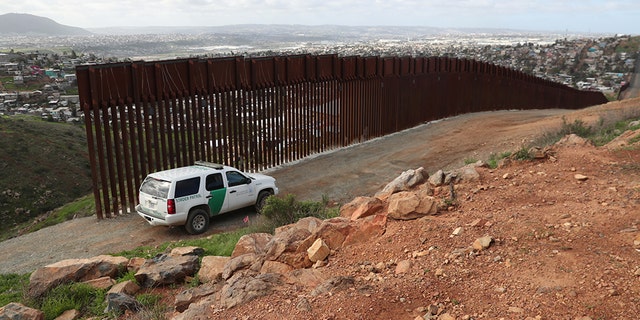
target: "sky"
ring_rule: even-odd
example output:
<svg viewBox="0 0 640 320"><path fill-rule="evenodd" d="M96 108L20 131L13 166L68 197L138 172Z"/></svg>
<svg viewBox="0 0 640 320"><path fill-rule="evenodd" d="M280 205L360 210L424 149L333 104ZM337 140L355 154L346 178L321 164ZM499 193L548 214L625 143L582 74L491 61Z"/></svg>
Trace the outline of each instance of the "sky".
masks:
<svg viewBox="0 0 640 320"><path fill-rule="evenodd" d="M124 26L213 26L243 24L277 24L379 26L424 26L446 28L496 28L541 31L555 31L577 33L640 34L640 3L636 0L586 0L576 1L554 0L356 0L99 0L3 0L0 4L0 14L11 13L26 13L49 18L61 24L85 28Z"/></svg>

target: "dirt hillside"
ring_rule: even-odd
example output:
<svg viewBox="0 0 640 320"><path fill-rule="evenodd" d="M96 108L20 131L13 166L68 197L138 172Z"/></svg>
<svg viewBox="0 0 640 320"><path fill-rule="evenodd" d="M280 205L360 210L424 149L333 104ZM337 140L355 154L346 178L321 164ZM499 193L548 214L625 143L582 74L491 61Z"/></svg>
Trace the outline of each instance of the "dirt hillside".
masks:
<svg viewBox="0 0 640 320"><path fill-rule="evenodd" d="M384 235L365 244L341 248L330 255L327 266L319 268L328 277L342 276L353 281L316 296L311 288L287 286L273 294L229 310L213 310L199 319L527 319L640 319L640 146L612 150L568 143L551 148L548 159L511 163L499 169L479 168L480 180L457 185L455 206L440 214L411 221L389 221ZM494 239L488 249L478 251L470 249L476 240L485 236ZM436 197L449 198L448 188L436 190Z"/></svg>

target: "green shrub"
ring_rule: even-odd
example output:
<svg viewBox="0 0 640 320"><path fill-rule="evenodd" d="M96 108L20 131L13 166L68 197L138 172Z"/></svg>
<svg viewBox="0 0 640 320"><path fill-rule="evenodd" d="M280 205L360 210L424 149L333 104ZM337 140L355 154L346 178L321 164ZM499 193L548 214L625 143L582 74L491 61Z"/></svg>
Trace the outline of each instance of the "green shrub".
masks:
<svg viewBox="0 0 640 320"><path fill-rule="evenodd" d="M528 150L525 146L524 146L514 153L514 159L522 161L531 160L532 158Z"/></svg>
<svg viewBox="0 0 640 320"><path fill-rule="evenodd" d="M136 296L136 300L141 303L141 305L145 308L150 309L152 308L159 303L162 298L162 296L158 294L144 293Z"/></svg>
<svg viewBox="0 0 640 320"><path fill-rule="evenodd" d="M0 274L0 306L6 305L12 302L21 302L23 295L25 289L29 282L30 274L25 274L21 275L15 274Z"/></svg>
<svg viewBox="0 0 640 320"><path fill-rule="evenodd" d="M499 161L510 156L511 156L512 152L506 151L508 152L503 152L499 154L493 153L491 153L487 162L488 166L493 169L497 168L498 164Z"/></svg>
<svg viewBox="0 0 640 320"><path fill-rule="evenodd" d="M337 216L338 214L338 208L327 208L328 201L325 197L321 202L307 201L297 201L294 195L290 194L284 197L270 197L266 200L266 204L263 210L262 215L268 219L272 224L274 228L280 226L295 223L300 219L306 217L316 217L320 219L325 219Z"/></svg>
<svg viewBox="0 0 640 320"><path fill-rule="evenodd" d="M54 319L60 315L65 311L74 309L79 311L84 315L101 315L106 306L105 297L105 290L95 288L87 284L79 283L72 283L59 286L51 290L36 307L44 313L45 319L49 320Z"/></svg>

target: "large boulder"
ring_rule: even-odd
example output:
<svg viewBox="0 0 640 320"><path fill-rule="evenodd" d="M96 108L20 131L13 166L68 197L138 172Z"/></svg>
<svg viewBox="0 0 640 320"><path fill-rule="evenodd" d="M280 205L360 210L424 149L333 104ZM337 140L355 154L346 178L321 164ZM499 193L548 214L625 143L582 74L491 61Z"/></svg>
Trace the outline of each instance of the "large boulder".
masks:
<svg viewBox="0 0 640 320"><path fill-rule="evenodd" d="M195 275L199 267L199 261L198 257L193 255L179 256L160 255L147 261L138 271L135 275L136 281L143 287L149 288L158 286L175 284L183 282L186 277Z"/></svg>
<svg viewBox="0 0 640 320"><path fill-rule="evenodd" d="M428 178L428 174L424 168L421 167L415 170L411 169L406 171L396 178L375 195L377 197L384 200L392 194L402 191L407 191L424 182Z"/></svg>
<svg viewBox="0 0 640 320"><path fill-rule="evenodd" d="M115 278L127 265L128 259L124 257L117 257L106 255L99 256L87 259L73 259L63 260L58 262L38 269L31 274L29 287L27 293L28 297L35 298L39 297L54 287L64 283L73 282L79 282L91 280L103 277L110 277Z"/></svg>
<svg viewBox="0 0 640 320"><path fill-rule="evenodd" d="M253 233L251 234L243 235L238 241L232 253L231 257L233 258L249 253L260 254L264 253L267 243L271 240L273 236L267 233Z"/></svg>
<svg viewBox="0 0 640 320"><path fill-rule="evenodd" d="M122 292L119 293L115 292L109 292L106 297L107 306L104 311L106 313L113 312L119 314L127 310L135 312L141 311L143 305L139 302L132 296Z"/></svg>
<svg viewBox="0 0 640 320"><path fill-rule="evenodd" d="M344 205L340 209L340 216L348 218L351 220L355 220L366 217L374 215L378 213L384 209L384 204L379 198L371 197L361 197L356 198L350 202Z"/></svg>
<svg viewBox="0 0 640 320"><path fill-rule="evenodd" d="M419 218L428 215L432 215L437 213L437 202L435 198L426 194L427 191L420 191L418 192L400 192L390 196L388 202L388 217L397 220L409 220Z"/></svg>
<svg viewBox="0 0 640 320"><path fill-rule="evenodd" d="M343 246L347 246L362 243L366 243L373 239L380 237L385 233L386 229L387 215L381 214L371 216L352 222L352 229L343 242Z"/></svg>
<svg viewBox="0 0 640 320"><path fill-rule="evenodd" d="M225 266L231 258L230 257L216 256L206 256L202 258L202 259L200 268L198 272L198 277L200 281L204 283L213 282L218 280L222 278L222 274L224 270Z"/></svg>
<svg viewBox="0 0 640 320"><path fill-rule="evenodd" d="M257 263L262 260L258 255L251 253L247 253L230 259L224 266L224 268L221 274L221 278L225 280L230 278L237 272L243 270L252 269L252 266L256 265L257 270L251 270L255 273L258 273L261 267L261 263L257 267Z"/></svg>
<svg viewBox="0 0 640 320"><path fill-rule="evenodd" d="M291 266L294 268L304 268L313 265L306 255L306 250L311 244L311 243L304 247L303 244L305 240L313 234L304 226L299 228L296 223L293 227L277 233L267 245L267 251L264 256L265 260L282 262Z"/></svg>

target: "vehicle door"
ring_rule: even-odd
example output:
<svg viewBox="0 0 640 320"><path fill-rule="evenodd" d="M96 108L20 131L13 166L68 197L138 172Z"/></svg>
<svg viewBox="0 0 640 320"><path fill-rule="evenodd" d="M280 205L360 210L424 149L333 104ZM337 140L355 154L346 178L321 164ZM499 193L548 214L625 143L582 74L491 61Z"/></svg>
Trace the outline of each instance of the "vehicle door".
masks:
<svg viewBox="0 0 640 320"><path fill-rule="evenodd" d="M228 185L227 193L228 201L228 211L234 210L248 206L253 205L255 201L255 187L250 178L237 171L231 170L225 173Z"/></svg>
<svg viewBox="0 0 640 320"><path fill-rule="evenodd" d="M214 173L206 176L205 181L205 188L207 193L206 197L208 206L209 206L211 215L216 215L227 211L228 205L227 189L225 186L222 175L221 173Z"/></svg>

